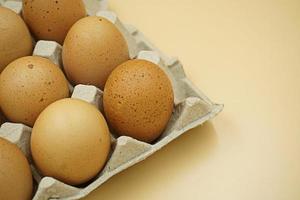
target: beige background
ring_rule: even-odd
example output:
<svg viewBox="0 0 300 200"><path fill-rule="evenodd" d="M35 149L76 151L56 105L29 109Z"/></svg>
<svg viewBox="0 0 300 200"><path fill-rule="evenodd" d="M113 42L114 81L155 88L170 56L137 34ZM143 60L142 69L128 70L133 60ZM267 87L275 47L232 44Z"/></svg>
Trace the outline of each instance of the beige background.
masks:
<svg viewBox="0 0 300 200"><path fill-rule="evenodd" d="M300 0L293 0L181 0L110 0L111 9L115 10L123 21L135 25L168 55L178 56L184 64L187 74L199 88L213 100L226 105L224 111L212 121L187 133L145 161L129 169L114 177L89 196L86 200L131 200L135 199L150 200L179 200L186 199L219 200L300 200L300 29Z"/></svg>

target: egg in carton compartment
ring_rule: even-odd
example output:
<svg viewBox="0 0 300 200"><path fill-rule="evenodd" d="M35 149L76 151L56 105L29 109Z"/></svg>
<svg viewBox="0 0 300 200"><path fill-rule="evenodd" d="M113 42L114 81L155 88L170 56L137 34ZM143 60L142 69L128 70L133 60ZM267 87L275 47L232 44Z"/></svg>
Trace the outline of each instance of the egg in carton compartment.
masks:
<svg viewBox="0 0 300 200"><path fill-rule="evenodd" d="M33 164L30 152L30 142L31 128L22 124L8 123L3 124L0 129L0 137L5 138L14 143L22 150L30 162L34 178L38 185L35 195L33 200L56 199L70 200L83 198L113 176L131 166L145 159L185 132L199 125L216 116L223 109L223 105L215 104L193 85L191 81L185 75L182 64L177 58L170 58L157 49L144 35L133 26L123 24L119 19L116 14L110 11L98 11L95 15L103 17L111 21L118 28L125 38L129 48L130 58L144 59L159 65L166 73L171 80L174 92L174 110L171 118L164 132L156 142L152 144L145 143L126 136L116 137L111 133L112 147L110 157L102 171L90 182L80 187L76 187L68 185L51 177L42 177L38 172ZM77 85L73 88L70 84L70 90L72 93L72 98L81 99L94 105L101 111L103 111L102 99L103 93L101 90L93 86L85 85ZM51 41L37 41L33 55L45 57L62 67L61 54L62 48L58 43ZM16 5L23 6L18 2L10 3L6 1L5 5L10 5L10 8L20 13L22 8Z"/></svg>

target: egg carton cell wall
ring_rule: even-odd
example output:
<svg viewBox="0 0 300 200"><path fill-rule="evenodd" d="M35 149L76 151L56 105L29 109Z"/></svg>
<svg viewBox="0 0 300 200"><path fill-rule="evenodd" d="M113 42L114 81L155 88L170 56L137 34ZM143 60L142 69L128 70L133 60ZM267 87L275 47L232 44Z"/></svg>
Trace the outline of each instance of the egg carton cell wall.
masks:
<svg viewBox="0 0 300 200"><path fill-rule="evenodd" d="M38 188L33 199L35 200L54 199L62 199L67 200L83 198L113 176L131 166L145 159L185 132L199 125L216 116L223 109L223 105L217 104L213 102L194 86L184 73L183 66L177 58L170 58L164 54L157 48L138 30L133 26L124 24L120 21L115 13L108 11L101 11L97 10L96 15L110 20L117 27L126 39L129 49L131 58L144 59L159 65L164 70L171 80L175 96L174 105L174 111L170 120L164 132L158 140L153 144L145 143L126 136L118 137L111 135L113 147L111 151L110 157L104 169L89 183L84 186L79 188L68 185L50 177L42 177L35 168L31 159L29 143L31 128L21 124L7 123L3 124L0 129L0 137L3 137L18 145L30 161L34 177L38 184ZM102 100L103 92L99 89L93 86L83 85L76 85L74 88L70 86L72 93L72 98L80 99L95 105L101 112L103 109ZM62 67L61 56L61 47L58 43L51 41L38 41L34 50L34 55L41 56L49 59ZM93 3L98 3L98 0Z"/></svg>

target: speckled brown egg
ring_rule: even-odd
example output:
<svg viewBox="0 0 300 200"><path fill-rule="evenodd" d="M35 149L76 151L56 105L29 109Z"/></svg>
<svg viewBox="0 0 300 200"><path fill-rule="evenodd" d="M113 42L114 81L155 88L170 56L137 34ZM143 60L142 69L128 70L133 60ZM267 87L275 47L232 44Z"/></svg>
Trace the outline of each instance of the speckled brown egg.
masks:
<svg viewBox="0 0 300 200"><path fill-rule="evenodd" d="M21 17L11 10L7 8L0 7L0 72L11 62L16 59L21 57L30 55L33 49L32 40L28 29Z"/></svg>
<svg viewBox="0 0 300 200"><path fill-rule="evenodd" d="M47 107L39 116L33 128L31 138L31 150L34 161L41 173L46 176L50 176L62 181L67 184L76 185L84 183L88 181L95 176L103 167L107 160L110 149L110 137L108 127L104 118L99 110L94 106L84 101L75 99L64 99L55 102Z"/></svg>
<svg viewBox="0 0 300 200"><path fill-rule="evenodd" d="M32 197L33 187L33 183L32 176L29 164L26 158L20 149L14 144L4 139L0 138L0 181L0 200L30 200Z"/></svg>
<svg viewBox="0 0 300 200"><path fill-rule="evenodd" d="M130 136L136 139L146 142L151 142L158 138L165 128L172 114L174 98L172 86L168 77L160 67L150 62L143 60L131 60L122 64L115 69L109 77L105 86L103 100L105 113L109 124L116 133L120 135Z"/></svg>
<svg viewBox="0 0 300 200"><path fill-rule="evenodd" d="M84 84L93 85L103 90L106 81L109 75L115 67L129 59L129 54L127 44L123 36L114 24L103 18L99 17L87 17L80 20L74 24L68 33L64 43L62 57L63 59L64 69L69 80L74 84Z"/></svg>
<svg viewBox="0 0 300 200"><path fill-rule="evenodd" d="M34 56L29 56L27 57L19 58L8 65L0 75L0 103L2 111L9 120L13 122L23 123L32 127L40 112L50 104L55 101L69 96L68 82L60 68L49 60L45 58Z"/></svg>
<svg viewBox="0 0 300 200"><path fill-rule="evenodd" d="M84 4L82 0L33 0L23 0L23 17L25 21L28 25L31 31L38 40L52 40L62 44L64 40L67 33L73 24L80 19L86 16L86 12Z"/></svg>

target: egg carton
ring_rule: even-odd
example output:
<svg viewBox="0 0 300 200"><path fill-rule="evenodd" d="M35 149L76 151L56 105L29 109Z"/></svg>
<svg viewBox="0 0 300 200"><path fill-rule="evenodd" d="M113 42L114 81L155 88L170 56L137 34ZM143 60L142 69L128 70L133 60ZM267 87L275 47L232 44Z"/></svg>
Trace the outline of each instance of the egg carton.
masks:
<svg viewBox="0 0 300 200"><path fill-rule="evenodd" d="M158 49L138 30L134 26L123 24L119 19L116 14L110 11L98 11L95 15L104 17L112 22L120 31L124 36L128 45L131 58L144 59L159 65L164 70L171 80L174 91L174 110L171 118L163 134L152 144L145 143L126 136L116 137L111 134L112 142L112 148L109 159L104 168L93 180L81 187L76 187L68 185L60 181L50 177L42 177L33 164L30 152L30 142L31 128L21 124L9 123L3 124L0 129L0 136L5 138L19 146L30 162L34 178L37 184L36 192L32 200L46 200L50 199L71 200L79 199L86 196L114 175L139 162L145 159L187 131L202 124L208 120L216 116L223 109L223 105L214 103L192 84L185 74L181 62L176 58L171 58L165 55ZM78 85L74 87L70 86L72 94L71 98L81 99L94 105L101 111L103 111L102 99L103 95L103 91L93 86L85 85ZM37 41L33 54L50 59L62 68L61 54L62 48L58 43L51 41Z"/></svg>

